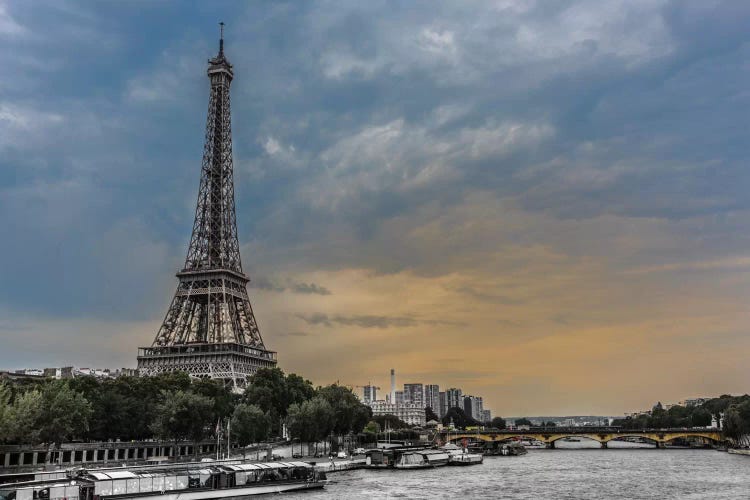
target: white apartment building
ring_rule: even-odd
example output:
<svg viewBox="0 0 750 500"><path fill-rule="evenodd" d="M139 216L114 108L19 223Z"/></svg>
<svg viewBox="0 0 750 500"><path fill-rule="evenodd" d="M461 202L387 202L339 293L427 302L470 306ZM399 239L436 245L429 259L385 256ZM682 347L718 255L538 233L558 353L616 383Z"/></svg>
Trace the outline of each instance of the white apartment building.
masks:
<svg viewBox="0 0 750 500"><path fill-rule="evenodd" d="M374 416L391 414L410 425L414 425L425 426L425 413L424 408L419 405L413 404L404 404L400 405L392 404L382 400L374 401L370 404Z"/></svg>

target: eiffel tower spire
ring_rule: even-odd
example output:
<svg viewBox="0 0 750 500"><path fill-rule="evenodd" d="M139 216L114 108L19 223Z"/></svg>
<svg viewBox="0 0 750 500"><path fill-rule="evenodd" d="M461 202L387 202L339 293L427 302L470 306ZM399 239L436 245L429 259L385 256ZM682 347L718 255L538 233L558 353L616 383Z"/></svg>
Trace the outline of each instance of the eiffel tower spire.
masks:
<svg viewBox="0 0 750 500"><path fill-rule="evenodd" d="M210 92L200 184L193 228L184 268L176 274L179 280L176 293L151 347L139 349L138 366L141 374L151 375L168 371L184 371L192 376L224 379L240 390L244 387L246 378L260 367L276 366L275 352L266 350L247 294L248 277L243 273L237 231L234 195L230 104L230 87L233 77L233 68L225 56L223 34L224 23L220 23L221 35L218 55L208 61Z"/></svg>

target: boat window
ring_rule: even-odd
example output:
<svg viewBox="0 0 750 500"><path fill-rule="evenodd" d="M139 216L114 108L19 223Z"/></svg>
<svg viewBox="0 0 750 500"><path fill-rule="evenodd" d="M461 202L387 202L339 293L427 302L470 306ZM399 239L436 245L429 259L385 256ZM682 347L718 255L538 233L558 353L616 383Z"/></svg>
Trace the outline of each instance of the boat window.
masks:
<svg viewBox="0 0 750 500"><path fill-rule="evenodd" d="M128 479L126 480L127 484L127 493L139 493L140 489L139 484L140 484L140 480L139 478L135 478L133 479Z"/></svg>
<svg viewBox="0 0 750 500"><path fill-rule="evenodd" d="M66 497L65 486L54 486L49 488L49 496L50 500L58 499Z"/></svg>
<svg viewBox="0 0 750 500"><path fill-rule="evenodd" d="M15 500L16 498L16 490L0 490L0 500Z"/></svg>
<svg viewBox="0 0 750 500"><path fill-rule="evenodd" d="M153 482L151 477L141 477L140 480L140 484L139 488L140 492L149 492L153 491L152 486Z"/></svg>
<svg viewBox="0 0 750 500"><path fill-rule="evenodd" d="M112 480L112 495L119 495L127 493L127 480L124 479Z"/></svg>
<svg viewBox="0 0 750 500"><path fill-rule="evenodd" d="M176 489L180 490L181 489L188 489L188 477L187 475L184 475L180 476L176 476Z"/></svg>
<svg viewBox="0 0 750 500"><path fill-rule="evenodd" d="M34 493L32 489L20 489L18 490L17 491L17 500L32 500L34 495Z"/></svg>
<svg viewBox="0 0 750 500"><path fill-rule="evenodd" d="M166 476L164 479L164 489L165 491L174 490L176 489L176 480L175 476Z"/></svg>
<svg viewBox="0 0 750 500"><path fill-rule="evenodd" d="M157 477L153 477L153 481L152 490L155 492L160 492L165 491L165 477L163 476L155 476Z"/></svg>
<svg viewBox="0 0 750 500"><path fill-rule="evenodd" d="M100 496L104 496L111 495L113 490L112 489L112 480L104 480L100 481L95 482L94 494Z"/></svg>

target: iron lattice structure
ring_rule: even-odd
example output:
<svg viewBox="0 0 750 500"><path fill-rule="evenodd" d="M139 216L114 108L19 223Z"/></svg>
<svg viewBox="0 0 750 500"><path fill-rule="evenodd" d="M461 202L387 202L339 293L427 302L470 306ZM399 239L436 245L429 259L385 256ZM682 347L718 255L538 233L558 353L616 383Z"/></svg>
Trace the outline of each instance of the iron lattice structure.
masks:
<svg viewBox="0 0 750 500"><path fill-rule="evenodd" d="M193 228L184 268L176 274L180 283L152 346L139 348L138 368L141 375L152 375L172 371L183 371L194 377L206 377L226 380L239 390L244 389L247 378L259 368L276 366L276 353L265 348L247 293L248 277L243 273L237 232L234 196L230 104L230 87L233 77L232 66L224 55L222 34L218 56L209 60L208 75L211 85L199 192Z"/></svg>

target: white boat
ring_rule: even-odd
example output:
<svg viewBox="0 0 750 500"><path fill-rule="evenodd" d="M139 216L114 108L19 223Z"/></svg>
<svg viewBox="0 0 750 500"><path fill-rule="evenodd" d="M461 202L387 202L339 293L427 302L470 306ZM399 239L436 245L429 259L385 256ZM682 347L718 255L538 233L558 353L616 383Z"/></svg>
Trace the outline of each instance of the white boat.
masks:
<svg viewBox="0 0 750 500"><path fill-rule="evenodd" d="M464 448L459 447L451 443L449 443L442 447L442 450L448 453L449 458L448 465L477 465L483 463L483 455L478 453L470 453Z"/></svg>
<svg viewBox="0 0 750 500"><path fill-rule="evenodd" d="M425 455L419 452L408 452L401 454L393 465L394 468L399 469L420 469L431 468L435 466L429 463L425 457Z"/></svg>
<svg viewBox="0 0 750 500"><path fill-rule="evenodd" d="M483 463L483 455L472 453L464 452L462 453L452 454L450 455L448 465L478 465Z"/></svg>
<svg viewBox="0 0 750 500"><path fill-rule="evenodd" d="M15 495L15 500L122 500L134 498L141 500L204 500L323 488L326 481L325 474L315 470L313 466L304 462L271 462L254 464L246 463L207 465L203 464L178 464L162 467L81 470L71 471L65 480L43 481L0 485L0 498L11 498Z"/></svg>
<svg viewBox="0 0 750 500"><path fill-rule="evenodd" d="M449 463L449 455L446 451L433 449L428 449L421 452L429 464L434 467L446 465Z"/></svg>
<svg viewBox="0 0 750 500"><path fill-rule="evenodd" d="M743 455L750 456L750 449L736 449L730 448L726 450L728 453L733 454Z"/></svg>

